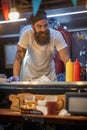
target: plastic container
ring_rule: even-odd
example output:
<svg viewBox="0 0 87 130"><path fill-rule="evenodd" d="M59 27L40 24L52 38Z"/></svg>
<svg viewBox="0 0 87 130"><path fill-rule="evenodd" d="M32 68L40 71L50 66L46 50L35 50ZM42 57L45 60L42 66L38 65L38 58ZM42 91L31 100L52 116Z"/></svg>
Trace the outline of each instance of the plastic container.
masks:
<svg viewBox="0 0 87 130"><path fill-rule="evenodd" d="M80 81L81 80L80 76L81 78L80 73L81 75L81 69L80 64L77 58L76 60L73 64L73 81Z"/></svg>
<svg viewBox="0 0 87 130"><path fill-rule="evenodd" d="M73 80L73 64L71 60L69 58L69 60L66 64L66 76L65 79L66 77L66 82L72 82Z"/></svg>

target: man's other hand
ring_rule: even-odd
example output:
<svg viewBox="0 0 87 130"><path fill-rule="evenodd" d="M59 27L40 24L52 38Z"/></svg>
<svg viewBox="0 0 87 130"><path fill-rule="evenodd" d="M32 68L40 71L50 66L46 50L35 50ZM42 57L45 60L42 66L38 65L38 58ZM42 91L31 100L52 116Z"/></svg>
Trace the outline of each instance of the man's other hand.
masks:
<svg viewBox="0 0 87 130"><path fill-rule="evenodd" d="M20 81L19 76L12 76L8 78L7 78L6 82L9 82L7 83L14 81L19 81L19 79Z"/></svg>

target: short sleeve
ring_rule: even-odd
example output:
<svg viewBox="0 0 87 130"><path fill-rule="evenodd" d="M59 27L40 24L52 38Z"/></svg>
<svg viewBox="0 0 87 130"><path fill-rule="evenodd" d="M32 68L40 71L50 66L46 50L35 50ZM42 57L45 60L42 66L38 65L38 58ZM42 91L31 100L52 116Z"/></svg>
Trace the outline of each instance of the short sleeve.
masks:
<svg viewBox="0 0 87 130"><path fill-rule="evenodd" d="M31 42L31 32L32 34L31 30L27 30L23 32L19 40L18 45L19 45L24 48L27 49L29 45Z"/></svg>
<svg viewBox="0 0 87 130"><path fill-rule="evenodd" d="M54 30L54 35L53 33L54 37L54 42L55 46L58 51L63 49L63 48L67 47L67 42L66 44L65 40L62 35L59 31Z"/></svg>

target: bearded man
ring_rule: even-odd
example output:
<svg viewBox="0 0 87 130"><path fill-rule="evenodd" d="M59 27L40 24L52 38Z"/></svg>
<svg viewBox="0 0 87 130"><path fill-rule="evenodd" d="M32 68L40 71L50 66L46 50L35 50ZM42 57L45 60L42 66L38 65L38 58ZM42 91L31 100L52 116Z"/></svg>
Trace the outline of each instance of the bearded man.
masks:
<svg viewBox="0 0 87 130"><path fill-rule="evenodd" d="M18 45L16 55L14 62L13 71L13 76L9 78L9 81L16 80L14 81L18 81L20 80L20 76L21 65L27 49L27 59L24 65L23 78L24 81L29 81L35 79L37 79L44 75L48 77L51 81L55 81L56 80L55 65L54 61L54 57L56 53L60 53L59 54L64 63L66 63L67 62L69 58L69 54L67 48L68 48L66 43L61 33L57 31L50 28L49 29L47 15L45 11L38 11L38 12L34 17L32 13L31 16L29 18L28 24L31 24L31 29L24 31L18 43Z"/></svg>

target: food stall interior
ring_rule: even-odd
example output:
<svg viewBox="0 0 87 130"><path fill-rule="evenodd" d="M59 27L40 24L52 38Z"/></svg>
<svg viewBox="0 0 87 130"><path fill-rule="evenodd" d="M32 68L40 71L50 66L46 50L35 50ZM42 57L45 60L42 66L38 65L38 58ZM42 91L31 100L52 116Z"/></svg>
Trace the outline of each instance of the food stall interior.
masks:
<svg viewBox="0 0 87 130"><path fill-rule="evenodd" d="M80 130L85 129L83 125L85 124L85 127L87 127L87 111L86 104L84 108L84 109L79 110L78 105L84 105L80 103L82 103L87 104L87 72L87 40L87 0L80 0L76 1L72 0L42 0L41 3L40 8L45 9L49 17L53 17L56 18L60 26L66 30L70 33L70 53L72 61L75 61L77 57L78 59L82 66L81 66L83 70L81 81L77 82L67 82L63 81L44 83L46 82L23 82L25 81L7 83L1 80L2 77L6 78L10 76L12 76L13 62L18 41L20 36L20 32L23 27L27 25L27 19L30 15L33 9L32 6L32 0L12 0L10 4L14 4L17 10L20 14L20 19L25 19L22 21L12 22L8 22L5 18L3 14L2 8L2 4L0 1L0 54L1 52L0 59L0 128L3 129L3 128L18 130L16 126L21 124L21 125L25 122L32 124L35 122L39 122L39 125L44 122L48 124L52 123L51 127L54 124L62 124L62 126L65 124L71 124L70 128L65 125L65 128L69 130L75 130L79 128ZM39 115L30 115L26 114L16 113L10 110L12 102L9 99L9 95L25 94L27 93L37 95L52 95L50 96L57 95L60 99L62 95L65 102L64 107L73 115L81 115L79 116L53 116L49 115L45 116ZM73 103L73 101L77 102L77 98L82 100L79 100L84 102L78 102L76 108ZM22 128L20 125L19 129L23 129L23 125ZM13 49L14 51L13 55L11 55ZM78 125L81 125L82 123L82 127L78 127ZM29 127L27 124L25 130ZM75 127L73 128L72 126L74 123ZM50 129L51 130L51 128L46 129L46 130ZM77 2L75 3L72 2ZM3 22L4 19L4 24ZM60 129L62 128L61 126Z"/></svg>
<svg viewBox="0 0 87 130"><path fill-rule="evenodd" d="M61 27L65 28L66 30L70 32L71 37L70 46L70 52L72 60L73 61L75 61L76 57L81 63L83 68L85 68L85 71L83 75L85 74L85 78L83 76L82 78L83 81L87 79L86 72L87 71L86 66L87 61L86 60L87 54L86 56L87 50L87 43L86 45L87 39L87 1L85 0L79 0L75 3L72 2L72 0L50 0L52 1L46 0L42 0L40 7L41 8L46 10L48 16L53 17L55 17L58 21ZM0 4L0 18L2 21L0 21L0 53L1 51L2 56L0 56L0 78L3 74L4 77L8 77L12 75L13 60L14 60L15 51L13 55L11 55L12 51L9 50L13 50L16 50L16 46L19 38L20 36L20 29L26 25L26 21L15 22L5 23L1 23L4 19L5 20L4 16L2 13L2 4ZM68 91L73 91L78 92L77 85L74 86L77 87L72 90L72 84L68 85L68 87L66 83L61 84L54 85L56 84L44 85L29 85L29 87L28 88L26 84L22 84L22 82L20 82L20 85L16 83L12 84L4 84L3 87L1 83L0 87L0 91L1 95L0 99L1 101L4 94L8 95L10 93L16 93L20 92L21 93L27 91L32 93L47 94L63 94ZM28 18L33 9L32 6L32 2L28 0L14 0L13 2L17 10L20 14L20 19L24 18ZM68 14L71 12L73 12L73 14ZM86 91L83 89L81 89L81 91ZM78 89L80 87L79 85ZM77 50L78 47L78 52ZM50 92L49 90L50 87Z"/></svg>
<svg viewBox="0 0 87 130"><path fill-rule="evenodd" d="M86 45L87 39L87 1L85 0L78 0L75 6L72 2L72 0L50 0L52 1L46 0L42 0L40 7L41 9L45 9L49 17L53 17L56 18L60 26L66 30L70 33L70 54L73 62L74 61L75 61L77 57L78 59L81 63L83 68L86 68L86 64L87 54L86 56L87 50L87 43ZM32 6L32 2L28 0L14 0L13 2L17 10L20 14L20 19L23 19L23 21L13 22L9 22L7 23L3 14L2 8L2 4L0 4L0 20L1 18L0 25L0 51L2 55L0 58L0 74L6 74L7 77L11 76L12 74L13 59L14 59L16 46L19 38L20 36L20 32L22 28L23 27L27 25L27 21L24 19L27 19L30 15L33 9ZM10 55L10 54L13 47L14 53L13 55ZM4 20L5 24L1 22ZM86 80L86 78L83 78L83 80ZM86 73L85 70L84 73ZM77 50L78 48L78 52ZM67 33L66 34L67 36Z"/></svg>

